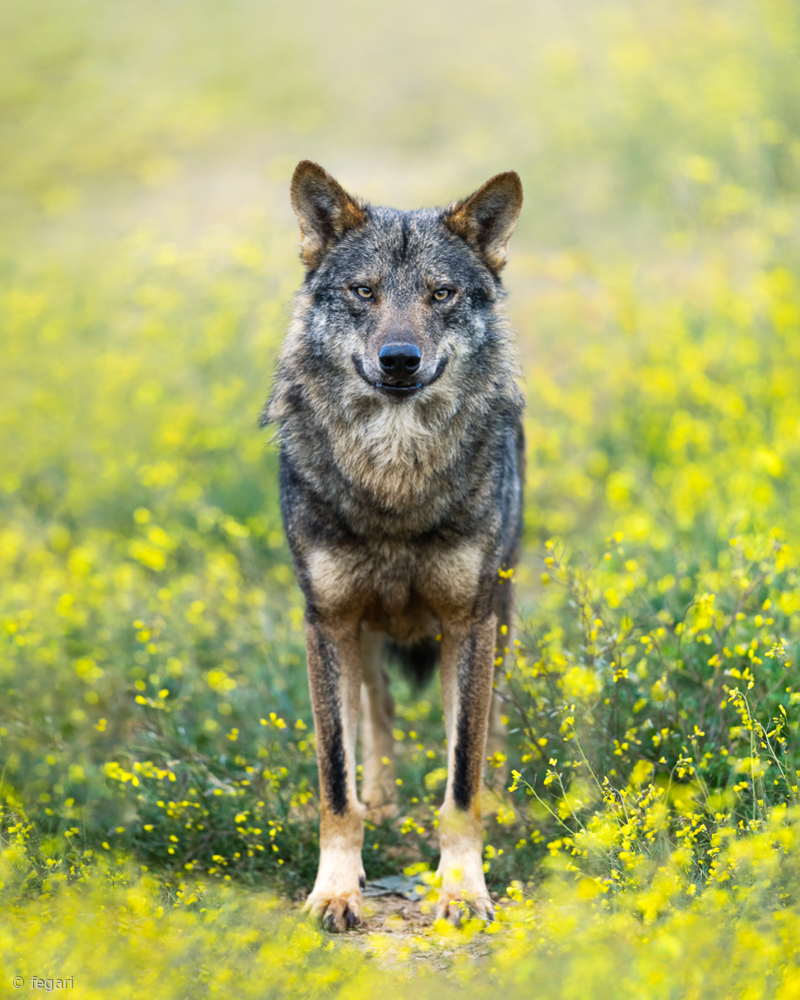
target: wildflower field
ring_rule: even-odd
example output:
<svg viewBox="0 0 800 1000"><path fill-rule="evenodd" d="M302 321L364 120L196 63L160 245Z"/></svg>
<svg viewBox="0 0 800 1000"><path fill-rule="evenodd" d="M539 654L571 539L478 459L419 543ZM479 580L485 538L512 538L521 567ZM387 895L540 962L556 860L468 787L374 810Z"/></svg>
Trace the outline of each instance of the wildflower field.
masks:
<svg viewBox="0 0 800 1000"><path fill-rule="evenodd" d="M790 0L595 0L387 5L290 3L37 0L0 9L0 887L0 998L58 991L76 998L329 997L800 998L800 429L800 8ZM437 815L446 777L439 683L417 692L396 677L399 817L366 830L366 876L420 875L420 901L389 915L376 902L361 931L332 938L299 912L317 862L317 781L302 632L303 604L279 522L276 449L256 426L301 270L287 184L297 160L315 158L357 194L404 208L450 201L503 169L519 170L527 197L506 272L508 307L523 359L528 457L524 559L515 573L520 619L497 663L509 735L507 751L486 762L485 871L499 910L493 925L434 926Z"/></svg>

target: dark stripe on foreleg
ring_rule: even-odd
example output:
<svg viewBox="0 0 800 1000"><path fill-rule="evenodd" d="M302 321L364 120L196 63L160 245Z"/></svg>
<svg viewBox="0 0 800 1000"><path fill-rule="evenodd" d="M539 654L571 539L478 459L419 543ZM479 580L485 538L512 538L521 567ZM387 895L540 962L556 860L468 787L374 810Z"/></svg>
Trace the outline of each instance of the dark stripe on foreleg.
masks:
<svg viewBox="0 0 800 1000"><path fill-rule="evenodd" d="M480 723L476 716L480 712L481 700L477 674L480 666L477 662L478 635L473 631L467 638L460 652L458 667L458 713L452 794L455 805L462 810L468 810L474 794L479 790L483 750Z"/></svg>
<svg viewBox="0 0 800 1000"><path fill-rule="evenodd" d="M470 762L471 736L466 712L462 709L459 714L457 744L455 750L455 766L453 786L453 798L456 806L463 810L468 810L472 796L470 777Z"/></svg>
<svg viewBox="0 0 800 1000"><path fill-rule="evenodd" d="M330 744L326 749L326 790L331 807L335 814L342 815L347 811L347 789L345 755L343 742L341 721L338 716L335 720Z"/></svg>
<svg viewBox="0 0 800 1000"><path fill-rule="evenodd" d="M316 632L320 671L315 699L318 704L316 724L321 783L332 810L336 815L345 815L348 807L346 764L341 716L341 671L335 647L318 627Z"/></svg>

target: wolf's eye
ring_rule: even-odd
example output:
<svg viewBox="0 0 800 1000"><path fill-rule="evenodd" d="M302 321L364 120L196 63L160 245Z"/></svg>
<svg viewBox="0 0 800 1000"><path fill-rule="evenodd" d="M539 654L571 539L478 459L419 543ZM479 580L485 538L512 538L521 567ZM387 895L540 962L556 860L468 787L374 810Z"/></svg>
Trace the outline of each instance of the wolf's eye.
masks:
<svg viewBox="0 0 800 1000"><path fill-rule="evenodd" d="M441 288L433 292L433 296L434 300L440 302L445 300L451 297L452 293L450 289Z"/></svg>
<svg viewBox="0 0 800 1000"><path fill-rule="evenodd" d="M363 299L369 299L373 298L373 292L371 288L367 286L359 286L354 289L357 296Z"/></svg>

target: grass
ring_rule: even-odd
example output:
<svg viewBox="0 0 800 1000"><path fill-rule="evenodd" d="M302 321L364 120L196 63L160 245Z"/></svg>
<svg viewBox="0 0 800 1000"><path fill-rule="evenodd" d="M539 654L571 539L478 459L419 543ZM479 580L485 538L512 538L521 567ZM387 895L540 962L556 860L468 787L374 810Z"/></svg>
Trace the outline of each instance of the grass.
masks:
<svg viewBox="0 0 800 1000"><path fill-rule="evenodd" d="M310 8L301 30L289 5L105 5L79 0L3 11L1 93L5 156L0 163L0 692L0 963L3 977L74 977L74 995L297 996L452 993L606 997L791 997L796 995L798 726L800 368L798 30L795 6L782 0L644 8L630 1L501 8L490 24L480 6ZM333 941L298 919L295 904L312 885L317 855L316 775L302 636L303 608L278 516L276 451L256 425L300 271L286 189L294 162L309 154L375 202L440 203L513 166L521 172L527 200L506 277L526 376L528 459L525 556L516 574L521 618L503 664L509 751L488 763L485 867L503 916L487 935L438 927ZM415 693L396 680L400 818L366 832L367 876L436 868L436 811L443 789L443 727L438 685Z"/></svg>

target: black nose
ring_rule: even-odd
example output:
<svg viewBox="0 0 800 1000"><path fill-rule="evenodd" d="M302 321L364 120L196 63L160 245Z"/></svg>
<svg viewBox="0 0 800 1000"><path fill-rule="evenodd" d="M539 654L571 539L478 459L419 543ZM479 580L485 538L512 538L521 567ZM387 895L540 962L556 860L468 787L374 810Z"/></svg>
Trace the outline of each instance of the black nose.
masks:
<svg viewBox="0 0 800 1000"><path fill-rule="evenodd" d="M419 349L416 345L409 343L390 343L382 347L379 353L380 366L385 373L401 376L415 373L421 363L421 354Z"/></svg>

